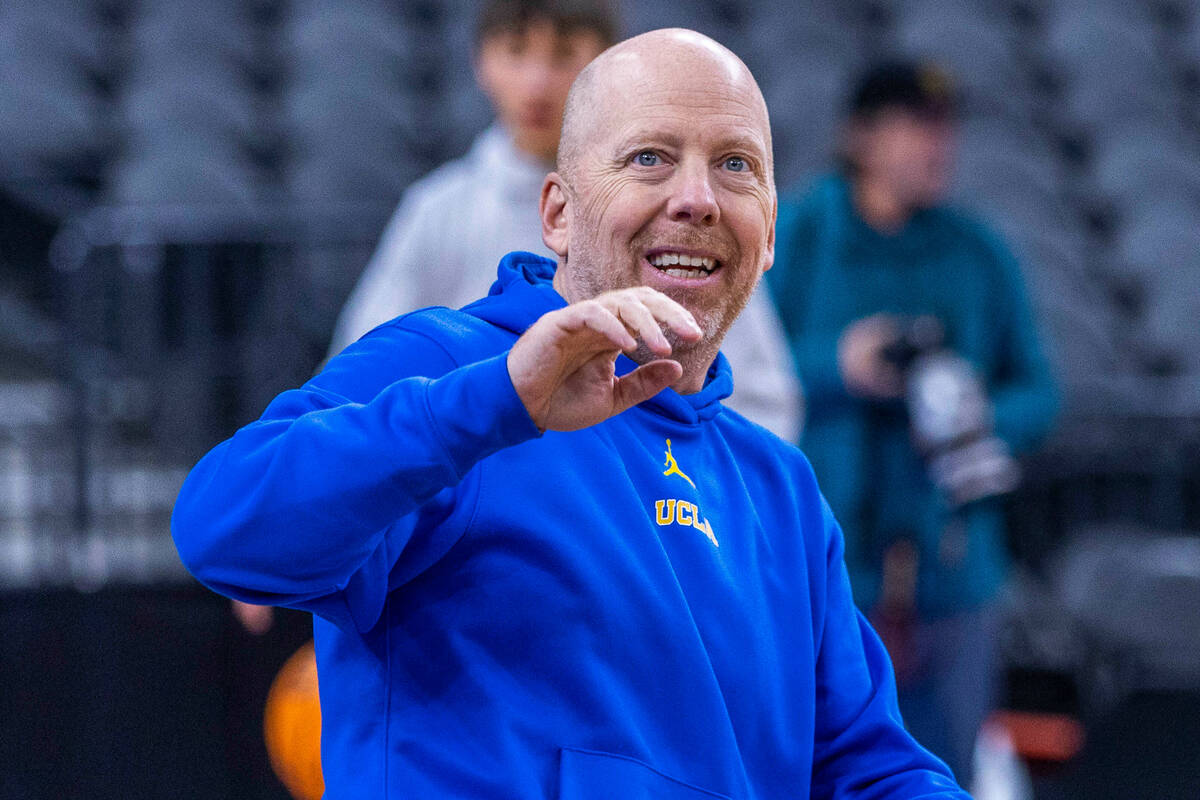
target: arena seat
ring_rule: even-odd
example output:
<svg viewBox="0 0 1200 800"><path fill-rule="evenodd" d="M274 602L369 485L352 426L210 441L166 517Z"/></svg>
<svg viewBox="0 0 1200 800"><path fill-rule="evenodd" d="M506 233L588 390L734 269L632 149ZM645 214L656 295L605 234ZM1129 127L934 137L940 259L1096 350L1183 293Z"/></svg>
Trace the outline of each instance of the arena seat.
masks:
<svg viewBox="0 0 1200 800"><path fill-rule="evenodd" d="M366 59L374 63L390 61L394 69L406 60L406 51L401 28L377 9L357 5L333 6L313 3L307 10L296 9L286 17L281 28L281 52L288 61L300 66L309 59L334 67L340 63L352 64Z"/></svg>
<svg viewBox="0 0 1200 800"><path fill-rule="evenodd" d="M966 13L960 6L925 4L909 10L896 23L895 39L901 50L914 56L931 59L948 67L965 96L966 106L969 112L1008 116L1013 119L1028 119L1031 89L1017 54L1020 41L1006 26L988 22L987 15Z"/></svg>
<svg viewBox="0 0 1200 800"><path fill-rule="evenodd" d="M1088 80L1100 78L1119 79L1123 76L1144 80L1162 77L1164 71L1156 32L1146 19L1104 6L1092 8L1088 13L1062 6L1051 5L1046 18L1044 37L1045 56L1070 80Z"/></svg>
<svg viewBox="0 0 1200 800"><path fill-rule="evenodd" d="M135 205L232 205L250 208L258 201L265 181L248 161L231 151L201 150L197 146L176 146L171 149L144 151L113 163L110 169L108 184L109 199L115 203Z"/></svg>
<svg viewBox="0 0 1200 800"><path fill-rule="evenodd" d="M242 70L253 69L259 53L256 25L241 5L232 3L205 3L204 13L197 13L194 4L160 3L144 5L128 31L129 47L134 55L152 63L179 60L192 64L218 59Z"/></svg>
<svg viewBox="0 0 1200 800"><path fill-rule="evenodd" d="M1049 147L1034 131L1016 126L1009 120L968 118L963 126L955 172L954 196L963 200L978 201L991 204L1009 202L1025 206L1039 203L1048 208L1061 198L1064 175L1063 166Z"/></svg>
<svg viewBox="0 0 1200 800"><path fill-rule="evenodd" d="M217 137L233 142L252 142L261 134L262 112L258 98L251 92L218 80L193 80L187 84L164 78L160 75L150 80L128 85L118 103L120 121L127 141L134 143L171 139L196 140Z"/></svg>
<svg viewBox="0 0 1200 800"><path fill-rule="evenodd" d="M287 165L284 178L286 188L293 198L307 202L339 202L350 201L385 204L397 202L405 186L417 176L403 167L403 161L399 158L400 148L396 147L396 155L386 159L338 158L327 155L304 159L297 159Z"/></svg>
<svg viewBox="0 0 1200 800"><path fill-rule="evenodd" d="M97 8L89 3L51 2L8 2L0 6L0 50L7 51L10 58L19 54L33 59L58 61L77 69L100 71L106 69L106 59L111 56L107 51L106 31Z"/></svg>
<svg viewBox="0 0 1200 800"><path fill-rule="evenodd" d="M1108 684L1087 687L1108 694L1095 700L1112 703L1135 691L1193 688L1200 679L1200 653L1193 645L1200 637L1200 540L1191 534L1134 529L1125 526L1099 528L1078 534L1063 550L1053 571L1057 596L1092 646L1117 663L1107 674Z"/></svg>
<svg viewBox="0 0 1200 800"><path fill-rule="evenodd" d="M1091 162L1090 177L1095 194L1112 202L1122 209L1133 209L1151 199L1165 196L1200 199L1200 149L1188 141L1184 132L1171 133L1172 128L1143 122L1139 125L1111 131L1094 144Z"/></svg>
<svg viewBox="0 0 1200 800"><path fill-rule="evenodd" d="M45 161L76 156L87 152L96 146L100 138L103 115L100 101L91 93L83 80L74 75L47 73L35 74L27 71L21 81L0 81L0 146L14 163L14 171L21 170L16 164L25 163L33 173L38 172ZM0 71L11 74L1 63Z"/></svg>

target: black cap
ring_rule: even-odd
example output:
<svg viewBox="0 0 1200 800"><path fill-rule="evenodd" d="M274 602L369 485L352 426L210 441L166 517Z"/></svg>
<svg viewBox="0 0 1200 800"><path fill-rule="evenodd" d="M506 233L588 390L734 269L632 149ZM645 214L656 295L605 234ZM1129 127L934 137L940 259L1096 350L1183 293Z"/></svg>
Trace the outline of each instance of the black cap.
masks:
<svg viewBox="0 0 1200 800"><path fill-rule="evenodd" d="M953 117L959 105L951 75L935 64L919 62L891 61L877 64L871 67L862 75L850 100L849 111L854 116L868 116L887 108L898 108L934 118Z"/></svg>

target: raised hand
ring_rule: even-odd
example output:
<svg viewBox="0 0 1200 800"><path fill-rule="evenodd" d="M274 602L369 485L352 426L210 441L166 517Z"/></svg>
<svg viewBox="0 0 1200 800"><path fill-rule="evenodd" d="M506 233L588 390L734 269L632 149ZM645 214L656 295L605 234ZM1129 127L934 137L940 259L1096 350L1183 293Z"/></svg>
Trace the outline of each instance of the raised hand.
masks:
<svg viewBox="0 0 1200 800"><path fill-rule="evenodd" d="M837 354L839 370L847 389L852 395L872 399L892 399L902 395L904 388L903 376L898 368L884 357L885 348L899 336L900 326L896 318L887 314L877 314L852 323L842 334L839 340Z"/></svg>
<svg viewBox="0 0 1200 800"><path fill-rule="evenodd" d="M634 287L605 293L544 315L521 336L508 355L507 365L514 387L539 430L576 430L594 425L651 397L680 378L683 370L678 362L665 358L673 350L662 329L665 325L682 341L698 341L703 333L688 310L664 294L648 287ZM615 361L620 352L632 353L638 348L638 338L659 358L644 364L621 378L615 375Z"/></svg>

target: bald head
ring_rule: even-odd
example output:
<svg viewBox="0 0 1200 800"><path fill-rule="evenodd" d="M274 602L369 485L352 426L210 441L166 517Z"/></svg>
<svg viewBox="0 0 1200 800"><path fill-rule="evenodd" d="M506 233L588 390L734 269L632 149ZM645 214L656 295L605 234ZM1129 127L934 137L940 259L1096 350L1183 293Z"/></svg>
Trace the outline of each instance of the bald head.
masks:
<svg viewBox="0 0 1200 800"><path fill-rule="evenodd" d="M656 81L668 77L689 76L700 86L706 82L721 82L745 100L744 113L762 127L773 174L770 132L766 105L758 85L746 65L731 51L707 36L687 29L671 28L647 32L614 45L599 55L582 70L571 87L566 104L557 156L557 170L570 184L580 156L612 108L619 106L631 94L653 88Z"/></svg>

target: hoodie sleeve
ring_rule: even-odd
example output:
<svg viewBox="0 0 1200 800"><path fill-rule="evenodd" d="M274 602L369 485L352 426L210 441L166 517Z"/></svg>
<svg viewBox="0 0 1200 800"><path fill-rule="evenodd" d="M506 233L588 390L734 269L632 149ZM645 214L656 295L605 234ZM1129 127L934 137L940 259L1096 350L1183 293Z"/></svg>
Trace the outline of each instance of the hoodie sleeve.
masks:
<svg viewBox="0 0 1200 800"><path fill-rule="evenodd" d="M969 800L969 796L956 783L947 767L920 745L905 731L898 707L892 666L881 641L854 605L844 561L842 533L827 505L821 501L826 552L823 607L816 673L816 713L813 774L811 798L821 800Z"/></svg>
<svg viewBox="0 0 1200 800"><path fill-rule="evenodd" d="M377 619L394 573L410 576L442 555L463 532L445 524L465 497L460 483L478 461L501 449L538 435L508 376L505 353L460 366L427 334L405 327L403 320L383 327L351 346L305 386L278 395L261 417L209 452L188 475L175 506L171 529L182 560L199 580L221 593L248 602L288 606L313 611L342 626L367 630Z"/></svg>
<svg viewBox="0 0 1200 800"><path fill-rule="evenodd" d="M994 317L990 324L998 339L995 368L989 382L994 406L996 432L1018 453L1030 450L1048 433L1053 424L1059 402L1055 383L1038 335L1038 328L1019 265L1009 249L993 236L987 235L986 240L995 264L996 288L992 293Z"/></svg>

